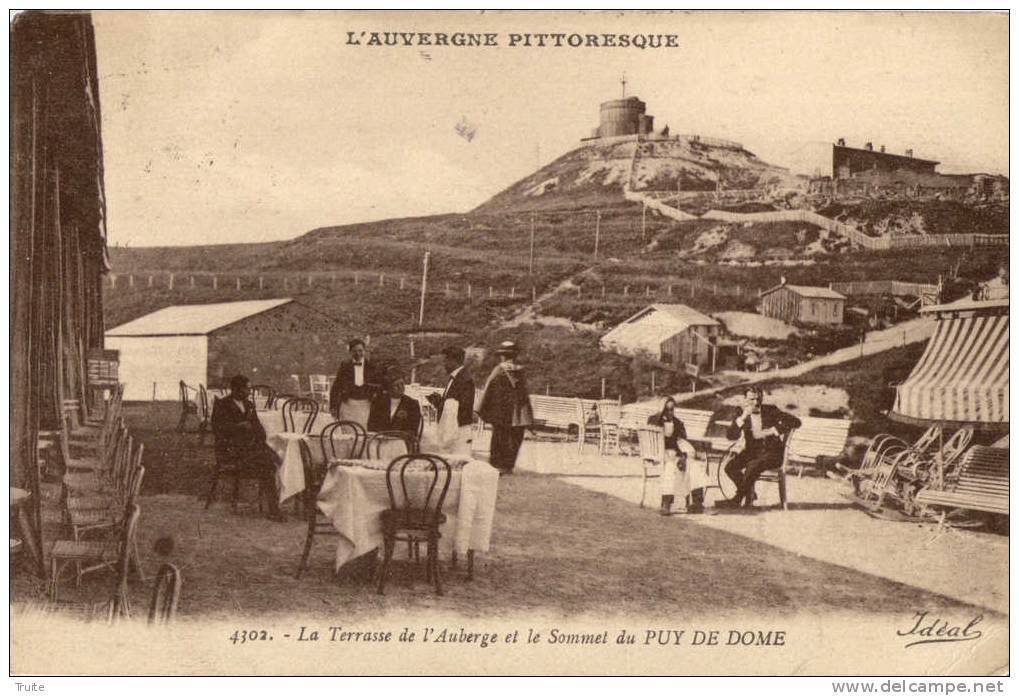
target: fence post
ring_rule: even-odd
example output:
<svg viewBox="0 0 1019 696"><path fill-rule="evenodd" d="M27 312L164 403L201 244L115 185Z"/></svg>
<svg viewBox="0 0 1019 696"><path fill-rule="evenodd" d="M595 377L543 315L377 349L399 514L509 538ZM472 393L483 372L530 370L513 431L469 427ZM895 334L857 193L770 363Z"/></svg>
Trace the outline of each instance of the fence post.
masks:
<svg viewBox="0 0 1019 696"><path fill-rule="evenodd" d="M646 286L646 290L645 294L646 296L650 296L650 287L648 286Z"/></svg>
<svg viewBox="0 0 1019 696"><path fill-rule="evenodd" d="M213 290L218 289L218 278L219 277L214 274L212 277L213 281Z"/></svg>
<svg viewBox="0 0 1019 696"><path fill-rule="evenodd" d="M673 288L672 284L669 284L667 290L668 295L671 296L673 293Z"/></svg>
<svg viewBox="0 0 1019 696"><path fill-rule="evenodd" d="M623 292L624 296L628 295L628 285L624 285L624 290Z"/></svg>
<svg viewBox="0 0 1019 696"><path fill-rule="evenodd" d="M116 275L114 274L110 274L110 285L111 289L115 289L116 287Z"/></svg>
<svg viewBox="0 0 1019 696"><path fill-rule="evenodd" d="M403 290L405 286L405 276L401 276L400 278L399 289Z"/></svg>
<svg viewBox="0 0 1019 696"><path fill-rule="evenodd" d="M469 302L472 298L472 287L470 282L468 282L467 285L467 295Z"/></svg>
<svg viewBox="0 0 1019 696"><path fill-rule="evenodd" d="M312 276L310 273L307 277L307 283L309 287L312 286L313 281Z"/></svg>
<svg viewBox="0 0 1019 696"><path fill-rule="evenodd" d="M493 287L491 286L489 286L489 290L488 294L489 298L493 297Z"/></svg>
<svg viewBox="0 0 1019 696"><path fill-rule="evenodd" d="M356 271L354 274L354 282L355 286L358 285L359 279L358 274Z"/></svg>
<svg viewBox="0 0 1019 696"><path fill-rule="evenodd" d="M283 278L283 287L285 291L287 288L287 279L285 275Z"/></svg>
<svg viewBox="0 0 1019 696"><path fill-rule="evenodd" d="M379 281L379 285L382 286L384 286L384 273L380 273Z"/></svg>
<svg viewBox="0 0 1019 696"><path fill-rule="evenodd" d="M148 277L148 287L153 287L153 277L154 276L150 275Z"/></svg>
<svg viewBox="0 0 1019 696"><path fill-rule="evenodd" d="M169 289L173 289L174 285L174 273L170 273L169 276L168 287Z"/></svg>
<svg viewBox="0 0 1019 696"><path fill-rule="evenodd" d="M606 378L602 376L601 381L601 399L605 400L606 396Z"/></svg>
<svg viewBox="0 0 1019 696"><path fill-rule="evenodd" d="M515 286L511 286L510 296L511 298L515 297Z"/></svg>
<svg viewBox="0 0 1019 696"><path fill-rule="evenodd" d="M258 276L258 286L261 291L264 287L264 280L262 276Z"/></svg>
<svg viewBox="0 0 1019 696"><path fill-rule="evenodd" d="M236 289L239 290L241 289L241 279L239 275L237 278L236 276Z"/></svg>
<svg viewBox="0 0 1019 696"><path fill-rule="evenodd" d="M448 297L450 293L450 284L447 280L445 286L445 295Z"/></svg>
<svg viewBox="0 0 1019 696"><path fill-rule="evenodd" d="M606 286L603 284L601 288L601 296L604 297L606 296Z"/></svg>
<svg viewBox="0 0 1019 696"><path fill-rule="evenodd" d="M134 286L134 279L133 274L129 274L129 287L133 288Z"/></svg>
<svg viewBox="0 0 1019 696"><path fill-rule="evenodd" d="M189 277L189 284L190 288L194 288L195 286L195 282L194 277L193 275Z"/></svg>
<svg viewBox="0 0 1019 696"><path fill-rule="evenodd" d="M533 285L532 287L532 303L535 302L536 302L536 289Z"/></svg>
<svg viewBox="0 0 1019 696"><path fill-rule="evenodd" d="M548 383L546 383L546 395L550 395L550 384Z"/></svg>

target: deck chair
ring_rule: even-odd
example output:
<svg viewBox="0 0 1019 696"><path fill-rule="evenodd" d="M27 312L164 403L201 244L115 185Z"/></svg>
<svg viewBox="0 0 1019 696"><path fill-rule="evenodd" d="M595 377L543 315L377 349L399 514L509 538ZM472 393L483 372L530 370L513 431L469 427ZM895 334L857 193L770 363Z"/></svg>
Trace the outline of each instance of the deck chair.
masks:
<svg viewBox="0 0 1019 696"><path fill-rule="evenodd" d="M937 443L941 436L941 428L935 425L930 427L911 445L897 436L886 434L879 434L873 438L864 455L860 465L857 469L848 469L840 465L836 465L844 478L853 484L855 493L859 494L860 482L878 474L882 467L887 465L888 461L906 450L911 450L918 454L924 454Z"/></svg>
<svg viewBox="0 0 1019 696"><path fill-rule="evenodd" d="M908 463L903 463L896 472L898 476L914 481L922 481L943 487L945 482L953 480L957 473L958 466L973 437L973 430L969 428L961 428L952 435L939 449L935 443L923 451L915 451L913 456ZM940 454L943 477L942 482L936 482L931 479L936 475L937 459Z"/></svg>

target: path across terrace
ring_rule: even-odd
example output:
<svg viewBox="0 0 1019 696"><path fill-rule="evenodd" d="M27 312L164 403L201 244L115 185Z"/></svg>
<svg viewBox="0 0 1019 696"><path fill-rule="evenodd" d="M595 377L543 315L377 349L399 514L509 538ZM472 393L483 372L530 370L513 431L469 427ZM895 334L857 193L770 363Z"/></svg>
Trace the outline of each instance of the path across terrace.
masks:
<svg viewBox="0 0 1019 696"><path fill-rule="evenodd" d="M849 485L834 479L807 476L788 479L790 510L778 510L777 486L758 484L758 508L750 512L715 509L713 504L720 496L716 488L707 490L708 513L703 515L678 514L667 518L659 518L656 503L657 486L653 480L649 497L651 507L643 511L649 519L664 519L673 524L729 533L785 552L892 581L999 612L1008 614L1008 537L982 531L958 530L934 539L935 525L873 518L844 497ZM518 462L518 469L544 474L586 490L605 494L637 507L641 494L640 459L635 456L599 456L595 446L588 446L578 455L574 443L527 441L523 445Z"/></svg>

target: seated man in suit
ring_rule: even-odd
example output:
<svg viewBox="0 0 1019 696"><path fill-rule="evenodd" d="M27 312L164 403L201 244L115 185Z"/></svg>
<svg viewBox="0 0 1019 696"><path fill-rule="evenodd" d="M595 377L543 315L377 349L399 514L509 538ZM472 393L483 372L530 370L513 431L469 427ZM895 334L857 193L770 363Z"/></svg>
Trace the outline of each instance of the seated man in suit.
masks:
<svg viewBox="0 0 1019 696"><path fill-rule="evenodd" d="M741 503L746 507L751 507L755 497L754 490L755 483L764 471L780 468L784 457L785 439L790 432L801 425L801 421L771 405L763 405L763 393L759 388L749 387L745 390L743 410L727 429L726 436L729 440L737 440L741 435L744 439L744 449L733 458L725 468L727 474L737 487L736 497L728 503L737 508Z"/></svg>
<svg viewBox="0 0 1019 696"><path fill-rule="evenodd" d="M210 422L215 439L215 450L217 461L223 467L237 467L259 481L261 494L267 499L270 519L281 521L285 519L280 511L276 481L279 462L278 457L266 443L266 434L257 416L254 404L250 399L249 382L247 377L239 375L230 379L230 395L215 402Z"/></svg>
<svg viewBox="0 0 1019 696"><path fill-rule="evenodd" d="M391 431L400 431L417 438L422 417L419 404L416 399L404 395L404 379L397 370L392 370L387 373L384 391L372 401L368 423L368 430L372 432Z"/></svg>

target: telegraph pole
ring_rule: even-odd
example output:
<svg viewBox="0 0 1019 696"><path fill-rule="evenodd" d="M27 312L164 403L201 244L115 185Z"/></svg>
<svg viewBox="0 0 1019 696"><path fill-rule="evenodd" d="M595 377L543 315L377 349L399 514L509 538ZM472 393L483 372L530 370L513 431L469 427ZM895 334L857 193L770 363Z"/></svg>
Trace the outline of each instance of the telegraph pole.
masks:
<svg viewBox="0 0 1019 696"><path fill-rule="evenodd" d="M600 221L601 215L600 211L597 211L596 216L596 227L594 247L594 258L596 261L598 257L600 234Z"/></svg>
<svg viewBox="0 0 1019 696"><path fill-rule="evenodd" d="M529 275L533 276L534 254L535 228L535 215L533 210L531 216L530 239L529 266Z"/></svg>
<svg viewBox="0 0 1019 696"><path fill-rule="evenodd" d="M430 252L426 250L423 261L423 271L421 289L419 317L419 326L423 326L423 320L425 308L425 302L427 287L427 280L429 264Z"/></svg>

